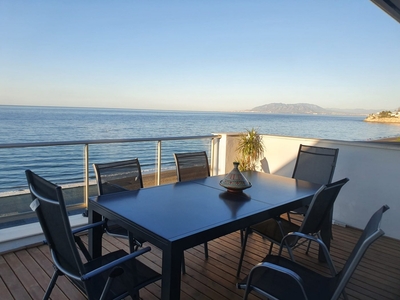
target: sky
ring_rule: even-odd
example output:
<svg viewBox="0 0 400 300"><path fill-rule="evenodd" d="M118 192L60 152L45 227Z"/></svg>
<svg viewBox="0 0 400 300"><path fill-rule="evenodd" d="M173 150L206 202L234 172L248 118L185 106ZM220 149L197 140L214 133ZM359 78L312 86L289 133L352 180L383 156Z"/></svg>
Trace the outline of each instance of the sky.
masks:
<svg viewBox="0 0 400 300"><path fill-rule="evenodd" d="M394 110L400 108L400 24L368 0L287 0L283 1L269 0L136 0L104 1L100 0L42 1L0 0L0 105L24 105L213 111L239 111L270 103L310 103L326 108L357 108Z"/></svg>

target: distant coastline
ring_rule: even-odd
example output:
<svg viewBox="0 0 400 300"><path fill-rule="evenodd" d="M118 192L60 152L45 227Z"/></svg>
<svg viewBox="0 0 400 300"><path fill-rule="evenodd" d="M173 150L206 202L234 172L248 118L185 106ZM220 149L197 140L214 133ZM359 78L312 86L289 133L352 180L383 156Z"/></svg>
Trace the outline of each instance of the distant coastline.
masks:
<svg viewBox="0 0 400 300"><path fill-rule="evenodd" d="M306 103L287 104L283 103L270 103L259 106L253 108L248 111L253 112L263 113L278 114L297 114L316 115L347 116L368 115L378 110L358 109L345 109L323 108L317 105Z"/></svg>
<svg viewBox="0 0 400 300"><path fill-rule="evenodd" d="M396 123L400 124L400 118L395 117L389 118L381 118L371 117L369 116L363 120L366 122L384 123Z"/></svg>

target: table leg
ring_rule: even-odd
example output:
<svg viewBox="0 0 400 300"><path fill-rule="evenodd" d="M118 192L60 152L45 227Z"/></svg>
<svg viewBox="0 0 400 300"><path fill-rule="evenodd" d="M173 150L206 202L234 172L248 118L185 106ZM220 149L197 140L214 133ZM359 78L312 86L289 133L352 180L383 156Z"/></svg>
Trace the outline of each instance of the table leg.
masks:
<svg viewBox="0 0 400 300"><path fill-rule="evenodd" d="M100 257L102 254L102 238L103 230L102 226L97 226L97 227L89 230L88 238L89 248L89 252L92 257L93 258ZM99 222L102 220L102 216L96 212L92 210L89 205L88 214L89 223L94 223Z"/></svg>
<svg viewBox="0 0 400 300"><path fill-rule="evenodd" d="M183 255L183 251L175 249L172 245L167 249L163 250L162 269L162 292L161 299L166 300L180 300L181 274L181 266Z"/></svg>

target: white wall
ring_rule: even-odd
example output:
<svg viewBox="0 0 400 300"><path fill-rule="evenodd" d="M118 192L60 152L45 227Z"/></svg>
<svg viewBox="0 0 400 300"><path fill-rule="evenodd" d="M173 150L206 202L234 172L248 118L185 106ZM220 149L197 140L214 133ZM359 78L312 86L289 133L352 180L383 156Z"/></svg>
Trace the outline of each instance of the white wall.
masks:
<svg viewBox="0 0 400 300"><path fill-rule="evenodd" d="M339 148L338 159L333 181L347 177L351 180L344 186L335 203L333 218L336 222L363 229L373 212L383 205L388 204L390 208L383 217L382 228L389 237L400 239L400 162L400 146L370 142L349 142L330 140L309 139L266 135L262 135L265 147L264 159L260 162L259 169L268 173L290 177L292 174L298 150L300 144L314 145L324 147ZM232 164L237 156L236 151L238 134L228 134L224 133L219 145L220 155L218 169L219 174L229 173L233 166Z"/></svg>
<svg viewBox="0 0 400 300"><path fill-rule="evenodd" d="M31 245L43 243L44 239L45 240L43 232L39 222L18 226L2 229L0 231L0 253L4 253L10 251L27 247ZM87 224L88 219L80 214L69 217L71 226L73 228L79 227Z"/></svg>

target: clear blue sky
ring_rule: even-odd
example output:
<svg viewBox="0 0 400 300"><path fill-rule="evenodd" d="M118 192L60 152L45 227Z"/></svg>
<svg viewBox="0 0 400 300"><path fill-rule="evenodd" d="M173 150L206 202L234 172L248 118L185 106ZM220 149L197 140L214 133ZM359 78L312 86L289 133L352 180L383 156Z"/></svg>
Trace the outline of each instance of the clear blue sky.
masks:
<svg viewBox="0 0 400 300"><path fill-rule="evenodd" d="M40 1L0 0L0 104L133 108L137 109L206 110L218 111L231 110L244 110L268 103L312 103L327 108L341 108L396 109L400 107L400 24L368 0L284 0L245 0L115 1Z"/></svg>

